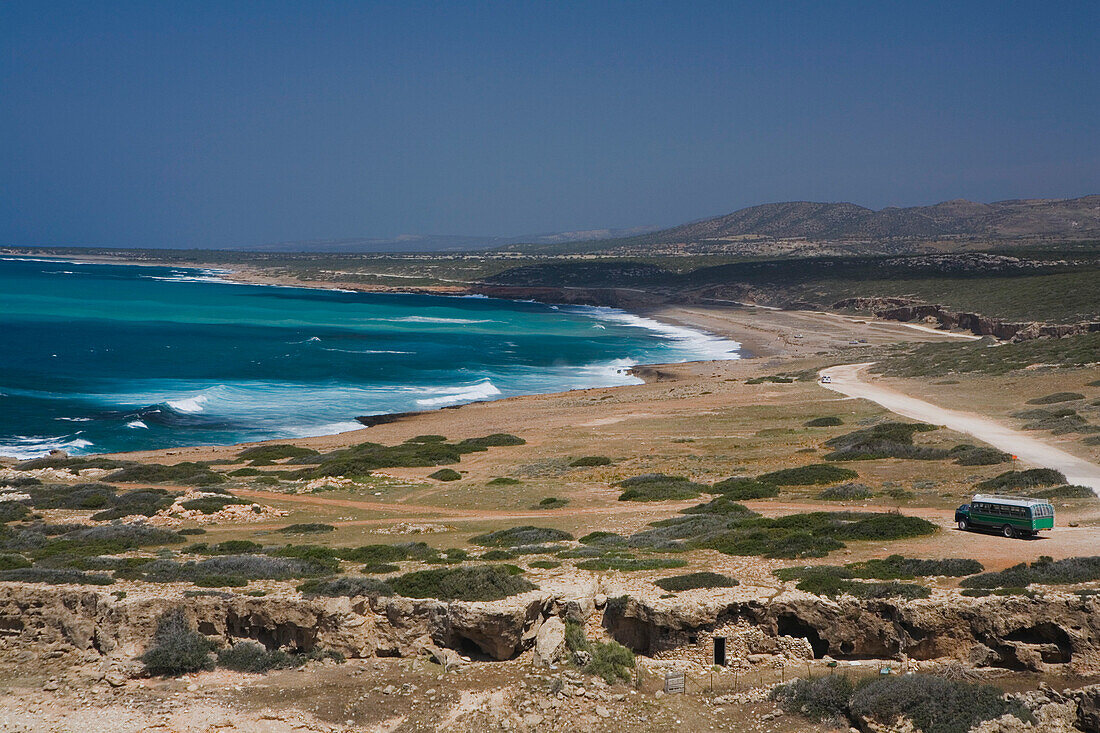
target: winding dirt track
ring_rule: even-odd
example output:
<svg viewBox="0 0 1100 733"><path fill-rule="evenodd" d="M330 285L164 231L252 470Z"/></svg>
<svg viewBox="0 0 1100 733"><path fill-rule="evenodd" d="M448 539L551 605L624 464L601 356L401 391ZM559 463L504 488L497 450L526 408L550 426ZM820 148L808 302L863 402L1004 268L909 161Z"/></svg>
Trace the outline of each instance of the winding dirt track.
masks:
<svg viewBox="0 0 1100 733"><path fill-rule="evenodd" d="M828 368L821 371L821 375L830 377L832 383L823 383L822 386L852 397L870 400L897 414L925 422L944 426L956 431L966 433L1000 450L1013 454L1026 463L1061 471L1070 483L1087 486L1100 495L1100 467L1083 459L1076 457L1033 436L1008 427L992 419L971 413L943 408L909 396L888 387L862 380L859 375L872 363L861 363Z"/></svg>

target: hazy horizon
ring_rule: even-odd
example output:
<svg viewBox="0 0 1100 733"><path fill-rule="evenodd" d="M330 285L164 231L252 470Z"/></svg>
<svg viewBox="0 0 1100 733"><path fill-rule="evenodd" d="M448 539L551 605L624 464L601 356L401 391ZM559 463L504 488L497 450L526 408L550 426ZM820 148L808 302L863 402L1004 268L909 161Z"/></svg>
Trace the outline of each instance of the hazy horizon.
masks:
<svg viewBox="0 0 1100 733"><path fill-rule="evenodd" d="M252 248L284 242L395 237L413 235L515 238L530 233L667 227L778 200L847 201L871 208L926 205L953 199L1072 198L1100 191L1100 97L1087 94L1100 70L1092 29L1100 25L1100 4L925 4L912 8L844 3L757 7L715 3L453 4L241 3L14 3L0 4L0 95L0 244L37 246Z"/></svg>

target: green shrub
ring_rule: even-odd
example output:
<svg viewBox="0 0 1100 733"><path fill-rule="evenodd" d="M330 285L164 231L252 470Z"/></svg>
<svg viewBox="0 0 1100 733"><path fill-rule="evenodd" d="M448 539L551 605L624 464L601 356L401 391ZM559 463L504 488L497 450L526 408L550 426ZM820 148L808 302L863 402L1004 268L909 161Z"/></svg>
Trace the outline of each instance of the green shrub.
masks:
<svg viewBox="0 0 1100 733"><path fill-rule="evenodd" d="M166 559L159 559L116 573L120 577L148 582L191 582L211 576L226 576L254 580L262 579L281 580L325 574L333 571L333 567L328 563L292 557L276 557L252 554L237 555L219 555L197 562L192 561L181 563Z"/></svg>
<svg viewBox="0 0 1100 733"><path fill-rule="evenodd" d="M28 507L18 502L17 501L0 501L0 524L21 520L30 515L31 511Z"/></svg>
<svg viewBox="0 0 1100 733"><path fill-rule="evenodd" d="M1011 459L1010 455L994 448L988 447L977 447L970 445L959 445L949 450L949 456L955 457L955 463L959 465L972 466L994 465L1006 462Z"/></svg>
<svg viewBox="0 0 1100 733"><path fill-rule="evenodd" d="M310 448L286 444L256 446L245 450L238 454L239 460L250 460L253 466L268 465L279 460L291 458L299 459L318 456L319 452Z"/></svg>
<svg viewBox="0 0 1100 733"><path fill-rule="evenodd" d="M266 473L256 468L246 467L230 471L227 475L234 477L250 477L265 476Z"/></svg>
<svg viewBox="0 0 1100 733"><path fill-rule="evenodd" d="M803 425L806 427L830 427L842 425L843 421L840 417L834 416L824 416L806 421Z"/></svg>
<svg viewBox="0 0 1100 733"><path fill-rule="evenodd" d="M516 557L515 554L506 550L498 549L492 549L481 554L478 559L486 561L498 561L512 559Z"/></svg>
<svg viewBox="0 0 1100 733"><path fill-rule="evenodd" d="M311 579L298 586L298 591L308 597L322 596L329 597L361 597L394 596L394 591L386 582L373 578L345 576L327 578Z"/></svg>
<svg viewBox="0 0 1100 733"><path fill-rule="evenodd" d="M198 511L203 514L213 514L218 512L230 505L251 505L255 502L253 502L232 496L219 495L215 496L206 496L180 503L182 507L189 510Z"/></svg>
<svg viewBox="0 0 1100 733"><path fill-rule="evenodd" d="M460 473L452 469L444 468L431 473L428 477L439 481L447 481L445 482L460 480L462 477Z"/></svg>
<svg viewBox="0 0 1100 733"><path fill-rule="evenodd" d="M1045 555L1030 565L1022 563L999 572L988 572L966 578L961 582L961 586L973 588L1025 587L1031 584L1056 585L1081 583L1100 579L1100 556L1082 557L1072 557L1056 561Z"/></svg>
<svg viewBox="0 0 1100 733"><path fill-rule="evenodd" d="M97 468L110 470L135 465L133 462L121 460L96 457L70 457L48 456L17 463L14 468L19 471L28 471L47 468L64 469L72 471L79 471L90 468Z"/></svg>
<svg viewBox="0 0 1100 733"><path fill-rule="evenodd" d="M1075 392L1063 391L1027 400L1027 404L1036 405L1045 405L1084 399L1086 395Z"/></svg>
<svg viewBox="0 0 1100 733"><path fill-rule="evenodd" d="M680 514L711 514L729 517L736 516L746 517L758 515L741 504L733 501L731 497L722 495L704 504L697 505L681 510Z"/></svg>
<svg viewBox="0 0 1100 733"><path fill-rule="evenodd" d="M784 712L799 714L812 719L827 721L845 720L849 707L849 701L855 686L846 676L833 674L813 679L797 679L773 688L770 694L772 698Z"/></svg>
<svg viewBox="0 0 1100 733"><path fill-rule="evenodd" d="M68 568L22 567L0 570L0 581L8 581L56 585L61 584L106 585L114 583L114 579L107 575L96 573L87 573Z"/></svg>
<svg viewBox="0 0 1100 733"><path fill-rule="evenodd" d="M616 533L604 531L595 531L580 538L578 541L584 544L596 544L600 545L607 544L621 544L625 543L625 539Z"/></svg>
<svg viewBox="0 0 1100 733"><path fill-rule="evenodd" d="M322 523L297 523L275 530L281 533L292 534L314 534L325 533L335 531L335 526Z"/></svg>
<svg viewBox="0 0 1100 733"><path fill-rule="evenodd" d="M566 506L570 502L566 499L562 499L557 497L546 497L540 501L538 505L534 508L541 509L557 509Z"/></svg>
<svg viewBox="0 0 1100 733"><path fill-rule="evenodd" d="M560 562L548 560L536 560L528 563L530 567L545 569L553 569L561 566Z"/></svg>
<svg viewBox="0 0 1100 733"><path fill-rule="evenodd" d="M1071 408L1064 408L1044 409L1039 408L1013 413L1013 417L1030 420L1022 426L1026 430L1039 430L1050 431L1055 435L1059 435L1071 433L1087 433L1096 432L1098 428L1090 425L1086 419Z"/></svg>
<svg viewBox="0 0 1100 733"><path fill-rule="evenodd" d="M590 467L610 465L612 463L611 459L605 456L585 456L573 460L570 464L571 467Z"/></svg>
<svg viewBox="0 0 1100 733"><path fill-rule="evenodd" d="M106 476L106 480L121 483L176 483L194 485L208 485L226 482L225 477L211 470L207 465L193 462L183 462L173 465L147 464L132 464Z"/></svg>
<svg viewBox="0 0 1100 733"><path fill-rule="evenodd" d="M590 644L589 651L591 655L591 661L584 667L585 672L600 677L608 684L613 684L616 680L630 681L632 677L630 670L635 667L635 659L632 651L615 641L604 642L597 642Z"/></svg>
<svg viewBox="0 0 1100 733"><path fill-rule="evenodd" d="M750 478L742 477L731 477L713 484L709 493L721 493L729 499L739 501L775 497L780 493L778 487L772 483L765 482Z"/></svg>
<svg viewBox="0 0 1100 733"><path fill-rule="evenodd" d="M516 485L522 483L519 480L508 477L496 477L487 482L487 486Z"/></svg>
<svg viewBox="0 0 1100 733"><path fill-rule="evenodd" d="M519 446L527 444L525 440L514 435L505 433L495 433L483 437L466 439L459 443L460 446L495 447L503 447Z"/></svg>
<svg viewBox="0 0 1100 733"><path fill-rule="evenodd" d="M805 568L796 588L805 592L831 597L846 595L864 599L901 598L910 599L927 598L930 594L930 590L923 586L895 581L883 582L862 582L844 577L844 569L827 566L816 568Z"/></svg>
<svg viewBox="0 0 1100 733"><path fill-rule="evenodd" d="M542 528L528 525L501 530L472 537L469 542L473 544L485 547L514 547L549 542L555 542L574 539L573 535L562 530L547 528Z"/></svg>
<svg viewBox="0 0 1100 733"><path fill-rule="evenodd" d="M1077 485L1065 485L1047 489L1028 492L1030 496L1037 498L1054 499L1093 499L1097 498L1097 494L1089 487Z"/></svg>
<svg viewBox="0 0 1100 733"><path fill-rule="evenodd" d="M818 499L830 501L848 501L868 499L872 497L873 493L869 487L863 484L857 483L847 483L829 487L825 489L817 495Z"/></svg>
<svg viewBox="0 0 1100 733"><path fill-rule="evenodd" d="M430 467L458 463L464 454L486 450L492 446L522 445L525 441L509 434L495 434L479 438L474 438L455 443L432 440L421 441L413 440L394 446L389 446L373 443L364 443L318 456L306 458L292 458L289 462L293 464L307 463L316 465L293 473L286 478L305 479L340 476L349 477L367 476L374 470L395 467Z"/></svg>
<svg viewBox="0 0 1100 733"><path fill-rule="evenodd" d="M795 382L794 378L778 375L771 375L747 379L745 384L750 385L754 385L766 383L774 383L787 384Z"/></svg>
<svg viewBox="0 0 1100 733"><path fill-rule="evenodd" d="M139 524L112 524L94 527L79 525L40 526L34 529L30 529L11 538L18 544L21 540L30 543L28 553L36 560L63 555L89 556L96 555L114 555L138 547L160 545L183 542L184 538L172 531ZM9 545L6 549L21 549ZM50 536L46 535L40 531L48 531Z"/></svg>
<svg viewBox="0 0 1100 733"><path fill-rule="evenodd" d="M592 571L607 571L611 570L627 572L683 567L687 565L687 561L670 558L648 557L641 558L632 556L606 555L601 557L585 560L577 564L576 568Z"/></svg>
<svg viewBox="0 0 1100 733"><path fill-rule="evenodd" d="M535 585L523 578L521 568L509 565L484 565L467 567L430 569L412 572L390 579L389 584L398 595L415 598L437 598L443 600L486 601L497 600L535 589Z"/></svg>
<svg viewBox="0 0 1100 733"><path fill-rule="evenodd" d="M890 458L921 459L941 459L947 456L947 450L913 445L913 434L939 429L935 426L921 423L886 422L833 438L824 443L834 450L825 456L826 460L866 460Z"/></svg>
<svg viewBox="0 0 1100 733"><path fill-rule="evenodd" d="M907 558L896 554L883 559L873 559L847 565L854 577L886 580L891 579L906 579L914 577L944 576L959 577L981 572L985 569L978 560L961 558L938 559L925 559Z"/></svg>
<svg viewBox="0 0 1100 733"><path fill-rule="evenodd" d="M177 533L180 535L202 535L207 533L206 529L199 527L195 527L193 528L187 528L178 530Z"/></svg>
<svg viewBox="0 0 1100 733"><path fill-rule="evenodd" d="M338 548L334 551L343 559L356 562L379 563L388 563L407 559L409 555L407 549L399 545L374 544L353 548ZM433 549L431 555L436 554Z"/></svg>
<svg viewBox="0 0 1100 733"><path fill-rule="evenodd" d="M427 434L425 435L418 435L405 441L406 443L425 444L446 442L446 436L435 434Z"/></svg>
<svg viewBox="0 0 1100 733"><path fill-rule="evenodd" d="M206 543L200 543L184 548L184 551L195 554L222 555L260 552L264 548L260 544L247 540L228 540L211 546Z"/></svg>
<svg viewBox="0 0 1100 733"><path fill-rule="evenodd" d="M1067 483L1066 477L1059 471L1047 468L1039 468L1020 471L1008 471L976 484L976 488L983 490L1026 489L1043 486L1047 486Z"/></svg>
<svg viewBox="0 0 1100 733"><path fill-rule="evenodd" d="M144 663L147 674L161 676L176 676L213 668L213 662L211 658L212 644L201 634L196 631L186 617L182 609L176 608L162 615L158 620L158 624L151 645L139 659Z"/></svg>
<svg viewBox="0 0 1100 733"><path fill-rule="evenodd" d="M687 591L695 589L733 587L739 585L739 581L721 574L710 572L697 572L688 574L664 578L654 581L655 585L669 592Z"/></svg>
<svg viewBox="0 0 1100 733"><path fill-rule="evenodd" d="M31 567L31 562L21 555L5 553L0 555L0 571L3 571Z"/></svg>
<svg viewBox="0 0 1100 733"><path fill-rule="evenodd" d="M617 486L626 489L618 498L619 501L647 501L678 500L694 498L707 489L704 485L689 481L686 477L678 476L668 476L664 474L656 473L632 477L619 482Z"/></svg>
<svg viewBox="0 0 1100 733"><path fill-rule="evenodd" d="M798 485L812 485L829 484L858 478L858 473L853 470L827 464L813 464L804 466L776 471L759 476L756 480L781 486Z"/></svg>
<svg viewBox="0 0 1100 733"><path fill-rule="evenodd" d="M268 651L263 645L253 641L241 641L226 649L220 650L217 654L217 666L239 672L261 674L276 669L286 669L300 667L305 660L301 657L289 654L281 650Z"/></svg>
<svg viewBox="0 0 1100 733"><path fill-rule="evenodd" d="M913 674L874 680L860 687L851 695L850 708L853 717L876 721L884 725L892 725L900 716L911 720L917 728L925 733L966 733L979 723L1006 715L1013 715L1026 722L1034 722L1032 716L1020 703L1003 699L1003 691L995 687L948 679L931 675Z"/></svg>

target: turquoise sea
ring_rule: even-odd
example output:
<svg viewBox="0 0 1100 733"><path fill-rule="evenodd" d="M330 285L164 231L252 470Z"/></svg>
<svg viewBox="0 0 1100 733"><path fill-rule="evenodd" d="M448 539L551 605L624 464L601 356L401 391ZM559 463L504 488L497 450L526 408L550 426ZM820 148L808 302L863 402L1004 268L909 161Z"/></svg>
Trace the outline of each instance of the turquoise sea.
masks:
<svg viewBox="0 0 1100 733"><path fill-rule="evenodd" d="M32 457L56 448L82 454L313 436L358 428L355 416L426 409L515 395L637 383L625 370L635 364L738 357L738 343L603 308L563 306L483 298L360 293L231 283L218 271L0 257L0 455Z"/></svg>

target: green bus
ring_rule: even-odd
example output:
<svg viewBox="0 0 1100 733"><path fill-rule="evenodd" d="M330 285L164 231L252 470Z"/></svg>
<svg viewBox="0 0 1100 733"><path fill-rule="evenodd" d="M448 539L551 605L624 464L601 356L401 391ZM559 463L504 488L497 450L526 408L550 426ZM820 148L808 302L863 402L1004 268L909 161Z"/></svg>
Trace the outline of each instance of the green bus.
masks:
<svg viewBox="0 0 1100 733"><path fill-rule="evenodd" d="M961 506L956 510L955 520L960 531L975 528L999 530L1007 539L1019 536L1033 536L1039 531L1052 529L1054 525L1054 507L1048 500L1023 497L1016 497L978 494L973 497L970 503Z"/></svg>

